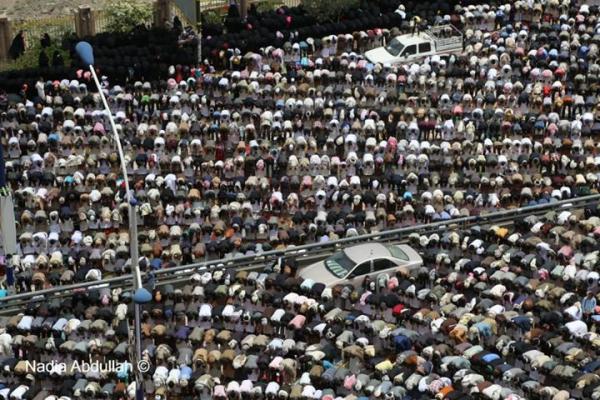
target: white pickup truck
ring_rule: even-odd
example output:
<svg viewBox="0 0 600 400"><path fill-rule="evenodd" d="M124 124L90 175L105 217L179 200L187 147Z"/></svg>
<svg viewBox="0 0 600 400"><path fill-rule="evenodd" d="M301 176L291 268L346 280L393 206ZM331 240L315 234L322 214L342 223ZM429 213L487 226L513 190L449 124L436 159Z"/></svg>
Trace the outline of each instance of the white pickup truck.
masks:
<svg viewBox="0 0 600 400"><path fill-rule="evenodd" d="M390 64L397 64L408 63L420 59L435 55L446 55L460 53L463 51L463 36L461 32L452 25L441 25L435 26L428 30L414 34L406 34L394 37L386 46L379 47L366 52L365 56L369 62L373 63Z"/></svg>

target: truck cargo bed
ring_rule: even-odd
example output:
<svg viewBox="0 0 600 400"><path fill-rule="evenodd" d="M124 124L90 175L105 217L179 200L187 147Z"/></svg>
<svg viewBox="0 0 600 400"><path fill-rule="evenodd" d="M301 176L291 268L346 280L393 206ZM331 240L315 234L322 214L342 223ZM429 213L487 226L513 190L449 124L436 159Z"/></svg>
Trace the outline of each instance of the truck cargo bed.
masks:
<svg viewBox="0 0 600 400"><path fill-rule="evenodd" d="M439 25L428 29L425 33L433 39L437 52L443 52L462 49L463 45L463 36L461 32L452 25Z"/></svg>

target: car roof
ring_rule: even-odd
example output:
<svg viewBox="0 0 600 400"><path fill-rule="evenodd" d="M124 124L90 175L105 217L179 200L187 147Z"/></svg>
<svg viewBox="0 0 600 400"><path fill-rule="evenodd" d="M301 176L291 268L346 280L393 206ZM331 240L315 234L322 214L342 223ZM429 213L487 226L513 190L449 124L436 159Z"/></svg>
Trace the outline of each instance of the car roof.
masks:
<svg viewBox="0 0 600 400"><path fill-rule="evenodd" d="M431 38L426 34L422 32L418 33L420 34L405 34L397 36L396 37L402 44L407 45L422 43L424 41L431 41Z"/></svg>
<svg viewBox="0 0 600 400"><path fill-rule="evenodd" d="M379 243L366 243L344 249L344 253L354 262L359 263L374 258L383 257L387 257L392 256L387 247Z"/></svg>

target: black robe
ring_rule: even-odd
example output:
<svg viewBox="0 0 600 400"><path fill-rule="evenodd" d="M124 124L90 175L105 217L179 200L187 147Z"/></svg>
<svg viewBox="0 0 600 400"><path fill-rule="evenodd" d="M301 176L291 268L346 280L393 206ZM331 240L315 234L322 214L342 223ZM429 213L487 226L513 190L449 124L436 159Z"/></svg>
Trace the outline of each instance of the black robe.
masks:
<svg viewBox="0 0 600 400"><path fill-rule="evenodd" d="M23 32L19 32L14 38L10 47L9 50L10 57L14 60L15 60L21 56L25 51L25 42Z"/></svg>

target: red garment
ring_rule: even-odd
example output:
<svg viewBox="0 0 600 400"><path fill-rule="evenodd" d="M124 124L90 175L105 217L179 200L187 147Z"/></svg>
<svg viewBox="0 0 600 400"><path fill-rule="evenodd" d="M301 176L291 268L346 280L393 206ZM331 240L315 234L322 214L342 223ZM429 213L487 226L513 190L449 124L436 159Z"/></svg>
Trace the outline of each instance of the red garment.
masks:
<svg viewBox="0 0 600 400"><path fill-rule="evenodd" d="M217 145L216 148L215 154L215 158L218 162L218 160L224 161L225 157L224 158L225 154L224 149L222 145Z"/></svg>
<svg viewBox="0 0 600 400"><path fill-rule="evenodd" d="M548 96L550 95L552 90L551 86L545 85L543 89L544 96Z"/></svg>
<svg viewBox="0 0 600 400"><path fill-rule="evenodd" d="M393 315L397 316L401 314L404 309L404 305L402 304L398 304L394 306L392 310Z"/></svg>

